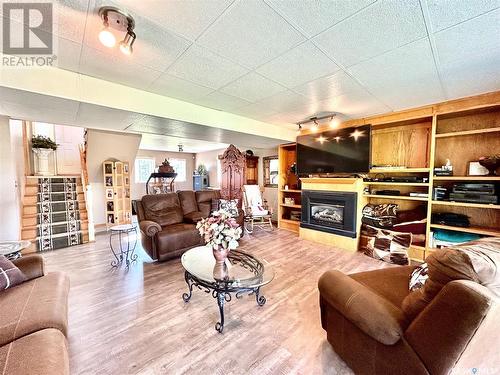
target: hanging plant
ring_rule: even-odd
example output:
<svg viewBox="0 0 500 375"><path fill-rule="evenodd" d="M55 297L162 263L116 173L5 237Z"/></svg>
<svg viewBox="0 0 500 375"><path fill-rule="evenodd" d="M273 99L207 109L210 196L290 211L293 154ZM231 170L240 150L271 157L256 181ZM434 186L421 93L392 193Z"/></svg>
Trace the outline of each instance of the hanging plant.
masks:
<svg viewBox="0 0 500 375"><path fill-rule="evenodd" d="M53 140L48 137L38 135L33 137L31 141L33 150L34 149L49 149L56 150L58 146Z"/></svg>

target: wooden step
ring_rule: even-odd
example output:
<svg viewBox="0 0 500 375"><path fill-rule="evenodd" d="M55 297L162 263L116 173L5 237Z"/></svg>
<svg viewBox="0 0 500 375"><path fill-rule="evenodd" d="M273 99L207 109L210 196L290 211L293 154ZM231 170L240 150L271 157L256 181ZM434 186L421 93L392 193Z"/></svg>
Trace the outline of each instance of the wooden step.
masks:
<svg viewBox="0 0 500 375"><path fill-rule="evenodd" d="M83 239L85 235L88 243L88 229L82 230L84 229L77 231L80 232L82 235L82 239ZM40 238L37 236L29 238L23 238L23 240L27 240L31 242L35 242ZM63 233L61 234L57 234L52 236L53 238L62 237L68 233Z"/></svg>
<svg viewBox="0 0 500 375"><path fill-rule="evenodd" d="M37 196L38 192L39 194L38 185L27 185L25 188L25 193L24 195L25 197L30 196ZM79 193L83 193L83 189L82 185L77 185L76 188L76 192Z"/></svg>
<svg viewBox="0 0 500 375"><path fill-rule="evenodd" d="M22 228L21 233L21 239L24 240L29 240L33 238L36 238L38 233L38 226L36 225L32 225L30 226L26 226ZM88 220L79 220L80 222L80 230L88 230ZM58 223L53 223L53 225L62 224L66 223L64 222L56 222Z"/></svg>
<svg viewBox="0 0 500 375"><path fill-rule="evenodd" d="M38 214L31 214L27 215L23 215L22 221L22 225L23 227L36 226L37 222ZM79 210L80 216L80 220L88 220L88 214L85 208Z"/></svg>
<svg viewBox="0 0 500 375"><path fill-rule="evenodd" d="M38 213L37 211L37 207L38 203L31 203L29 204L24 204L23 207L23 217L25 217L27 215L33 215ZM83 200L78 200L78 203L79 207L85 208L85 201Z"/></svg>
<svg viewBox="0 0 500 375"><path fill-rule="evenodd" d="M21 253L24 255L30 254L37 253L37 249L36 240L30 240L31 244L30 246L22 250ZM89 241L88 231L82 233L82 244L90 242Z"/></svg>
<svg viewBox="0 0 500 375"><path fill-rule="evenodd" d="M25 195L23 200L23 204L26 205L28 205L38 203L38 194L34 194L36 195ZM84 195L83 192L78 192L77 195L77 201L85 201Z"/></svg>

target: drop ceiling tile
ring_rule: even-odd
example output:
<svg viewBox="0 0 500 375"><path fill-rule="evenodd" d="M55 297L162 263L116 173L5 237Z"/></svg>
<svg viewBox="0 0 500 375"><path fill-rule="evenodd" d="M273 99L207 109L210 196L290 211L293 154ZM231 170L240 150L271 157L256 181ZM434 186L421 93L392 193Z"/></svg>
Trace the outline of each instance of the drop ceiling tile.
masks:
<svg viewBox="0 0 500 375"><path fill-rule="evenodd" d="M171 97L190 102L208 94L214 90L176 77L166 73L164 73L154 82L148 90L149 91L165 96Z"/></svg>
<svg viewBox="0 0 500 375"><path fill-rule="evenodd" d="M80 73L112 82L144 90L147 90L150 86L161 74L161 72L139 65L131 63L125 59L121 58L116 58L110 55L94 49L84 46L82 52L79 69Z"/></svg>
<svg viewBox="0 0 500 375"><path fill-rule="evenodd" d="M329 76L321 78L293 88L293 90L309 98L310 100L317 101L323 100L331 97L352 92L356 92L364 89L356 80L343 71L338 72Z"/></svg>
<svg viewBox="0 0 500 375"><path fill-rule="evenodd" d="M76 42L81 43L83 40L85 29L88 8L89 6L89 0L57 0L54 4L53 8L54 10L54 22L55 34L63 38Z"/></svg>
<svg viewBox="0 0 500 375"><path fill-rule="evenodd" d="M286 91L286 88L256 73L252 72L232 82L218 91L241 98L250 102L254 102L282 91Z"/></svg>
<svg viewBox="0 0 500 375"><path fill-rule="evenodd" d="M217 91L215 91L207 95L196 100L195 103L200 105L214 109L223 111L230 112L235 109L251 104L250 102L240 98Z"/></svg>
<svg viewBox="0 0 500 375"><path fill-rule="evenodd" d="M110 5L104 0L98 0L90 6L84 41L85 45L106 54L125 61L160 71L164 71L192 44L189 41L167 30L145 18L138 15L133 15L137 25L134 30L137 35L133 48L133 54L129 56L123 55L118 48L118 43L124 38L124 33L111 29L116 39L116 46L112 48L108 48L101 44L98 38L99 33L102 29L102 22L97 12L101 5Z"/></svg>
<svg viewBox="0 0 500 375"><path fill-rule="evenodd" d="M198 40L199 43L219 54L250 68L254 68L272 59L305 40L305 38L265 3L261 0L236 0L229 8Z"/></svg>
<svg viewBox="0 0 500 375"><path fill-rule="evenodd" d="M327 99L323 101L315 103L315 113L324 112L335 112L342 116L346 116L352 118L359 118L382 113L390 112L391 108L386 105L370 94L366 92L361 92L354 94L347 94Z"/></svg>
<svg viewBox="0 0 500 375"><path fill-rule="evenodd" d="M485 55L498 55L500 48L500 9L494 11L434 34L440 64L444 65L456 62L460 60L465 63L468 60L478 58Z"/></svg>
<svg viewBox="0 0 500 375"><path fill-rule="evenodd" d="M450 98L473 95L500 89L500 45L499 41L500 29L500 9L499 9L468 21L434 34L438 56L439 65L444 85Z"/></svg>
<svg viewBox="0 0 500 375"><path fill-rule="evenodd" d="M455 25L492 10L500 7L500 0L475 0L471 1L463 0L426 0L428 8L433 32L436 32Z"/></svg>
<svg viewBox="0 0 500 375"><path fill-rule="evenodd" d="M334 62L310 42L307 42L298 46L258 68L257 72L285 86L290 88L326 75L334 73L340 69Z"/></svg>
<svg viewBox="0 0 500 375"><path fill-rule="evenodd" d="M375 2L375 0L351 0L345 1L339 0L335 1L329 0L318 0L314 1L296 0L264 0L287 20L308 37L311 37L325 30L367 6Z"/></svg>
<svg viewBox="0 0 500 375"><path fill-rule="evenodd" d="M212 88L215 90L223 86L247 73L248 70L200 46L194 44L169 68L168 73L177 77L188 80L201 85Z"/></svg>
<svg viewBox="0 0 500 375"><path fill-rule="evenodd" d="M158 0L139 1L135 0L121 0L121 4L127 7L131 13L138 13L164 27L191 40L195 40L208 26L214 22L234 0L211 0L207 1L193 0L172 1Z"/></svg>
<svg viewBox="0 0 500 375"><path fill-rule="evenodd" d="M58 37L57 40L57 50L56 54L57 58L55 62L58 68L72 71L77 72L79 68L80 57L81 53L82 45L73 41Z"/></svg>
<svg viewBox="0 0 500 375"><path fill-rule="evenodd" d="M273 115L278 112L276 109L263 106L261 103L257 102L236 109L231 112L245 117L257 119L265 118Z"/></svg>
<svg viewBox="0 0 500 375"><path fill-rule="evenodd" d="M394 109L400 109L428 104L441 101L446 99L439 81L428 39L425 38L386 53L369 60L353 66L349 68L350 73L356 78L376 97Z"/></svg>
<svg viewBox="0 0 500 375"><path fill-rule="evenodd" d="M310 109L310 100L304 96L296 93L290 90L288 90L265 98L254 104L261 106L259 107L263 110L275 111L277 113L288 111L295 111L303 109L309 111Z"/></svg>
<svg viewBox="0 0 500 375"><path fill-rule="evenodd" d="M317 36L313 40L325 53L344 66L348 67L426 36L426 29L418 0L395 1L391 0L382 0L368 7L346 20L336 25Z"/></svg>

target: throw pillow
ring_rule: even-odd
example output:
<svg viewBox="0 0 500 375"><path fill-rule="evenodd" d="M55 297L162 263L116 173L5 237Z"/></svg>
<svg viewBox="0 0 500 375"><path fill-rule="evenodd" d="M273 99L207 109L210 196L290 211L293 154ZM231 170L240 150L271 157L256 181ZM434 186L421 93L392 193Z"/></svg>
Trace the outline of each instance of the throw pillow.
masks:
<svg viewBox="0 0 500 375"><path fill-rule="evenodd" d="M402 307L405 314L411 321L426 307L448 282L455 280L469 280L478 282L478 278L476 273L473 268L469 258L465 253L454 249L441 249L434 252L425 259L428 266L428 278L423 287L412 292L403 300Z"/></svg>
<svg viewBox="0 0 500 375"><path fill-rule="evenodd" d="M412 239L412 233L403 233L372 227L367 225L363 225L365 234L368 238L365 246L362 250L365 254L374 258L388 262L401 265L405 265L409 264L408 249L410 246Z"/></svg>
<svg viewBox="0 0 500 375"><path fill-rule="evenodd" d="M428 278L428 267L427 263L424 263L419 266L412 271L410 278L409 285L409 289L410 291L414 291L422 288L427 280Z"/></svg>
<svg viewBox="0 0 500 375"><path fill-rule="evenodd" d="M0 254L0 290L4 290L22 283L27 280L26 279L25 275L9 260L4 256Z"/></svg>
<svg viewBox="0 0 500 375"><path fill-rule="evenodd" d="M220 199L219 202L219 210L223 210L229 212L232 217L237 217L239 216L238 205L238 199L227 200L225 199Z"/></svg>

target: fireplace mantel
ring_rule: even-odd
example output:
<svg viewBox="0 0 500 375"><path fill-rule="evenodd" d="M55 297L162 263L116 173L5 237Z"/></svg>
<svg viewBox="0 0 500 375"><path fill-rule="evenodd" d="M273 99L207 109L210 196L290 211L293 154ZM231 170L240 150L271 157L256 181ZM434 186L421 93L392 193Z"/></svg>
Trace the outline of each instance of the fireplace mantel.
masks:
<svg viewBox="0 0 500 375"><path fill-rule="evenodd" d="M309 190L335 192L353 192L357 193L356 216L356 238L351 238L307 228L299 228L299 236L304 239L330 245L350 251L357 252L360 235L361 225L362 209L367 202L367 198L364 196L363 191L364 186L362 178L336 178L315 177L311 178L301 178L302 190Z"/></svg>

